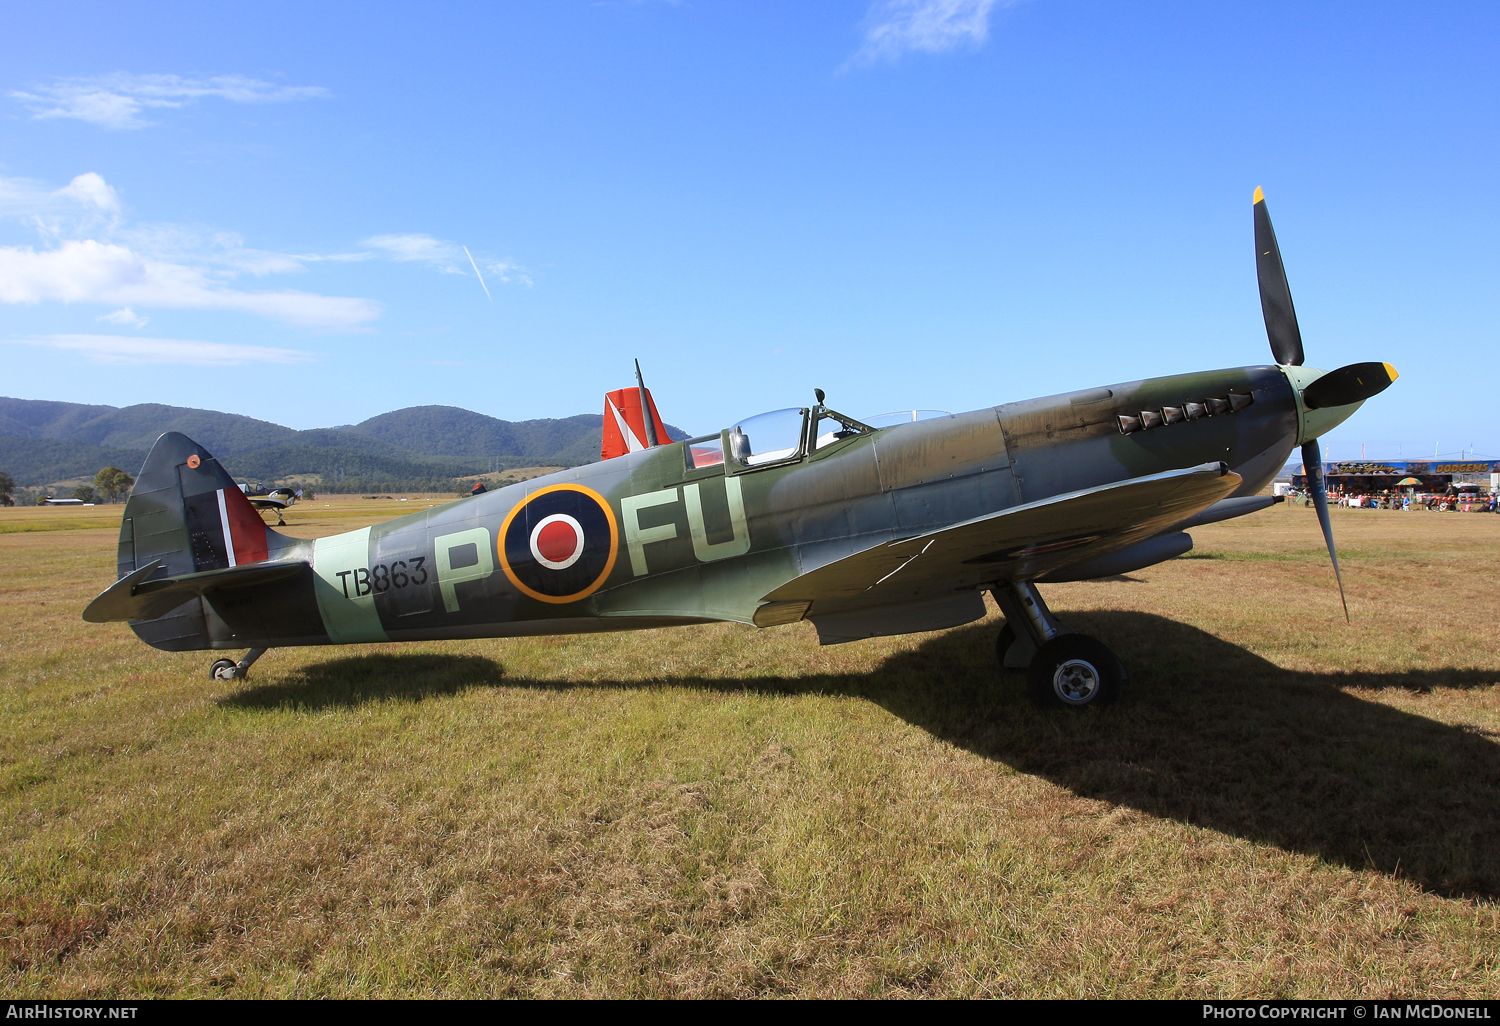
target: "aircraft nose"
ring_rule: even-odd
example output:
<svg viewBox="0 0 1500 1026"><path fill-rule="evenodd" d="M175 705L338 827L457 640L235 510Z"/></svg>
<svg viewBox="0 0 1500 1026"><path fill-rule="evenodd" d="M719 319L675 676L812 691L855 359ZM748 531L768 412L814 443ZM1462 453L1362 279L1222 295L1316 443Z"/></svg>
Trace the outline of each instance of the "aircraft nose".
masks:
<svg viewBox="0 0 1500 1026"><path fill-rule="evenodd" d="M1382 392L1396 380L1398 373L1392 365L1382 362L1365 362L1349 365L1327 372L1311 367L1281 367L1283 372L1291 383L1298 406L1299 426L1298 444L1304 444L1325 434L1352 416L1365 400Z"/></svg>

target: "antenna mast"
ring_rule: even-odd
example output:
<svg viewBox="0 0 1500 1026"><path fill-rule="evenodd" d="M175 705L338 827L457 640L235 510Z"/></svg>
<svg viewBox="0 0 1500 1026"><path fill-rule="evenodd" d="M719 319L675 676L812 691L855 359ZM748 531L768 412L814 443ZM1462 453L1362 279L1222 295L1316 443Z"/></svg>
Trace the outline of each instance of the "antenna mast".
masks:
<svg viewBox="0 0 1500 1026"><path fill-rule="evenodd" d="M638 359L635 359L635 367L647 443L648 447L656 447L659 443L656 435L654 419L648 393L643 378Z"/></svg>

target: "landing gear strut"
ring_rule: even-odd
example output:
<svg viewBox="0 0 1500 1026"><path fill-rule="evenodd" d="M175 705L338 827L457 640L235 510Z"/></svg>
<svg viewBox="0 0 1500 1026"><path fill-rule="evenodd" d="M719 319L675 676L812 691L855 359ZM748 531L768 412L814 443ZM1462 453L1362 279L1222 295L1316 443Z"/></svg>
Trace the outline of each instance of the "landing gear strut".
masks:
<svg viewBox="0 0 1500 1026"><path fill-rule="evenodd" d="M247 677L249 668L268 650L264 648L256 648L251 650L238 662L224 658L215 661L210 668L210 679L215 680L222 680L243 679Z"/></svg>
<svg viewBox="0 0 1500 1026"><path fill-rule="evenodd" d="M1032 582L1001 582L991 590L1007 621L997 640L997 654L1003 667L1026 670L1031 701L1044 708L1077 708L1112 703L1129 677L1122 663L1108 647L1095 638L1075 632L1053 616Z"/></svg>

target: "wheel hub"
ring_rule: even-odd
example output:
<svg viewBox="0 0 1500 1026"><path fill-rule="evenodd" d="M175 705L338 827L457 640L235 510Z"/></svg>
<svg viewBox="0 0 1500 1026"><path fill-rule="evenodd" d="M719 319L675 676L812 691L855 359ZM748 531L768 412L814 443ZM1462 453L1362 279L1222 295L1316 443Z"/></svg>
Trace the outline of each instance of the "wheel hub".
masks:
<svg viewBox="0 0 1500 1026"><path fill-rule="evenodd" d="M1075 658L1067 660L1059 665L1053 674L1053 687L1056 694L1063 702L1073 705L1084 704L1091 700L1099 690L1101 681L1099 672L1093 664L1084 659Z"/></svg>

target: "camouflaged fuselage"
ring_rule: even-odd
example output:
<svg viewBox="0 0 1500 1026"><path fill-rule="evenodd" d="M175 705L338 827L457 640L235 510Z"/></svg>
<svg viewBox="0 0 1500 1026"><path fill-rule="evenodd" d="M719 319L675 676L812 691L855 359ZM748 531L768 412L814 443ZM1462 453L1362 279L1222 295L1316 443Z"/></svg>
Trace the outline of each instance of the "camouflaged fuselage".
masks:
<svg viewBox="0 0 1500 1026"><path fill-rule="evenodd" d="M1171 470L1222 461L1244 479L1236 495L1254 495L1279 472L1299 439L1299 406L1283 370L1263 365L1162 377L1036 399L854 435L777 465L741 466L731 459L698 469L690 468L686 443L669 444L521 483L334 537L305 542L271 532L271 558L306 562L296 578L206 594L157 619L131 623L138 636L162 649L188 650L595 632L719 620L751 623L763 596L801 575L868 548L1052 496ZM1127 432L1120 420L1234 395L1239 408ZM120 548L121 575L146 562L127 522ZM547 548L546 525L556 522L565 544Z"/></svg>

